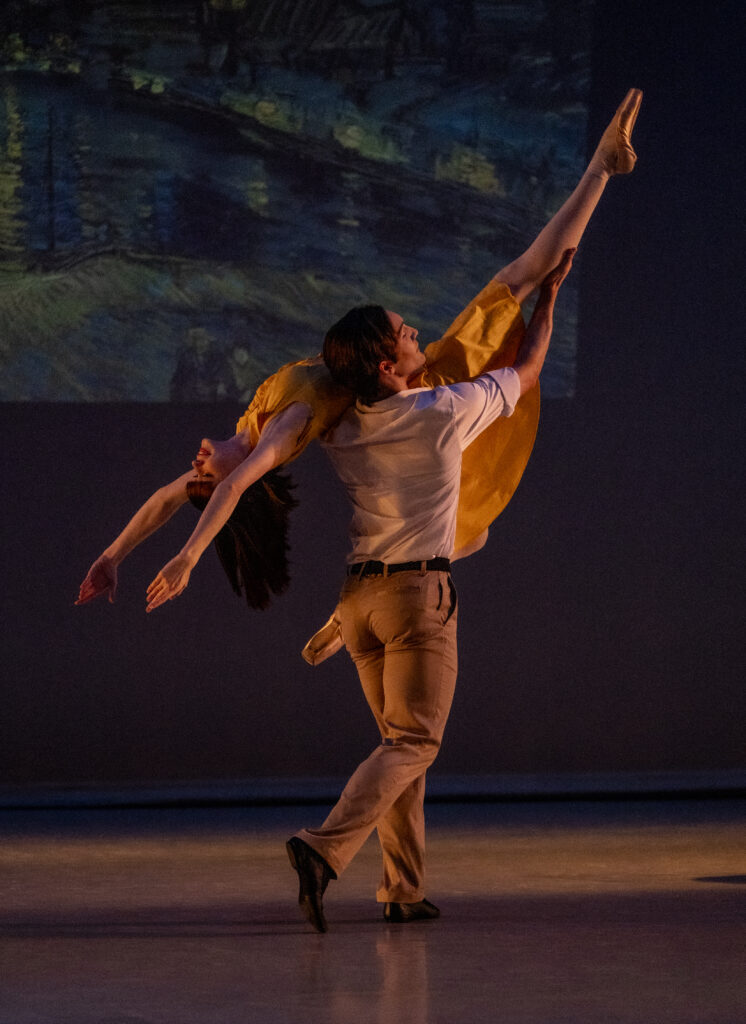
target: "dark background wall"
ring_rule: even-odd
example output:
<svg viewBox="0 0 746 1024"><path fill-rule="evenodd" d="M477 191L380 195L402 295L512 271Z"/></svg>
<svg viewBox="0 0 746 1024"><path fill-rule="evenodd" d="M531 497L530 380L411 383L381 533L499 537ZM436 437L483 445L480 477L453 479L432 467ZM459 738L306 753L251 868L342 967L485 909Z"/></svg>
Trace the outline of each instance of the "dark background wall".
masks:
<svg viewBox="0 0 746 1024"><path fill-rule="evenodd" d="M581 288L579 371L576 398L545 403L536 451L516 497L492 530L488 547L456 570L461 599L461 675L456 702L435 777L521 773L545 780L562 773L723 772L743 768L743 197L742 95L736 84L743 38L737 5L698 8L686 17L678 4L599 4L590 139L596 139L628 85L643 87L646 95L635 138L640 164L630 178L611 181L576 262ZM1 405L4 499L3 696L0 714L0 779L6 787L151 784L346 775L375 739L345 653L313 671L299 658L301 644L333 608L343 561L347 510L321 453L310 451L294 467L302 504L293 527L294 581L290 592L267 613L249 613L227 588L213 554L205 556L184 596L149 617L144 614L144 588L191 528L186 512L132 555L123 568L118 604L72 607L78 584L91 561L152 489L184 468L201 436L230 434L236 414L231 406Z"/></svg>

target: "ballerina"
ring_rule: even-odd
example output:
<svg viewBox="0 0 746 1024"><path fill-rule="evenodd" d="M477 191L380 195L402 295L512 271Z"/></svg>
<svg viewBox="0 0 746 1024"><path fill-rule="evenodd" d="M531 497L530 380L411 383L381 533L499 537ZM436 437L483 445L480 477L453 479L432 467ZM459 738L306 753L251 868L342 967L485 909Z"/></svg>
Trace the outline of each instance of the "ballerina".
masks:
<svg viewBox="0 0 746 1024"><path fill-rule="evenodd" d="M155 491L93 564L80 586L77 605L104 595L113 603L117 592L119 564L139 544L159 528L190 499L203 512L182 550L161 569L147 589L147 612L182 594L199 559L213 539L232 587L253 608L263 608L288 585L286 546L288 512L295 506L290 480L281 469L336 423L352 401L352 393L333 383L320 356L286 365L260 386L231 438L220 441L204 438L189 471ZM513 364L524 330L521 306L568 249L576 249L611 176L632 172L637 158L630 139L641 105L642 91L630 89L611 120L575 189L526 250L496 274L460 314L440 339L424 349L424 367L410 378L410 387L436 386L470 379L487 370ZM524 393L511 419L497 421L464 451L453 561L477 551L485 542L489 525L508 503L519 482L531 452L538 424L539 388ZM303 655L314 664L342 644L332 618Z"/></svg>

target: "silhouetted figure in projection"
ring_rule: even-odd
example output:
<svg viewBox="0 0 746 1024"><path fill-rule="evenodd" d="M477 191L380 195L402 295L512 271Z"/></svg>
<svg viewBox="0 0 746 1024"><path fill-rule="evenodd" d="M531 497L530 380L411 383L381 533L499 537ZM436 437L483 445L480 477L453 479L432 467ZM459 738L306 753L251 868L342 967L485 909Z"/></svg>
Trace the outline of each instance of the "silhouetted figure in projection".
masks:
<svg viewBox="0 0 746 1024"><path fill-rule="evenodd" d="M337 423L352 401L352 393L333 382L320 356L288 365L261 385L233 435L222 442L204 438L190 470L153 494L91 567L80 588L78 604L106 594L112 601L116 592L118 566L128 553L191 499L204 512L182 550L161 569L147 590L148 612L182 593L197 562L213 537L233 588L253 607L262 607L288 583L284 544L286 516L293 504L287 481L276 469L295 458L311 440L321 436ZM632 171L636 158L630 138L643 94L631 89L606 131L576 188L525 252L498 273L457 318L441 339L425 348L426 368L410 378L410 386L432 386L468 380L487 370L513 363L524 332L520 306L538 286L567 249L576 247L611 175ZM509 501L530 455L538 420L539 396L536 387L522 396L512 417L495 421L463 453L453 560L477 550L486 540L487 528ZM333 618L306 650L308 660L315 662L341 645L337 621ZM260 505L272 511L256 540ZM271 544L265 539L269 531L274 538Z"/></svg>
<svg viewBox="0 0 746 1024"><path fill-rule="evenodd" d="M387 35L387 44L385 48L385 76L388 80L394 75L396 57L400 56L407 60L415 56L422 55L426 52L428 37L427 31L428 13L420 5L409 0L398 0L392 5L393 13Z"/></svg>
<svg viewBox="0 0 746 1024"><path fill-rule="evenodd" d="M203 70L208 73L218 73L233 77L237 73L241 59L248 60L248 54L242 53L241 40L242 30L248 14L248 0L202 0L196 7L196 19L203 52ZM254 67L251 61L251 80L254 80Z"/></svg>
<svg viewBox="0 0 746 1024"><path fill-rule="evenodd" d="M451 574L462 451L493 422L512 415L521 397L537 385L551 336L555 299L572 263L572 248L542 283L534 312L511 365L487 372L472 381L431 389L411 389L409 380L424 369L417 333L397 314L372 305L353 310L327 332L323 357L333 379L354 392L357 401L322 441L352 503L351 547L338 613L346 646L357 668L363 692L380 731L381 742L355 772L320 828L302 829L286 843L290 860L300 879L300 908L317 931L327 931L322 899L329 880L339 878L375 827L383 853L383 878L376 894L388 922L403 923L439 917L439 911L424 895L425 824L424 813L425 774L438 752L454 694L457 672L457 597Z"/></svg>
<svg viewBox="0 0 746 1024"><path fill-rule="evenodd" d="M249 402L261 380L261 374L258 363L251 352L250 345L243 343L238 343L229 348L226 355L227 376L226 385L226 397L245 404Z"/></svg>
<svg viewBox="0 0 746 1024"><path fill-rule="evenodd" d="M227 366L225 358L215 347L214 339L205 328L197 327L188 330L186 346L179 356L175 370L170 383L170 397L171 401L196 402L209 402L224 397L226 393L226 376Z"/></svg>

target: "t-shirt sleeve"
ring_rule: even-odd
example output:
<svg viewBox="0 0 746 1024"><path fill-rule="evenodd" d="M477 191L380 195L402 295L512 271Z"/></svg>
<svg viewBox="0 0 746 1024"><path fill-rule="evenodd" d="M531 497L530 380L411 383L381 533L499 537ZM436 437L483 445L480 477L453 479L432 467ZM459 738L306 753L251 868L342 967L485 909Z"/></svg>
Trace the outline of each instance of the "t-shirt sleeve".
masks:
<svg viewBox="0 0 746 1024"><path fill-rule="evenodd" d="M465 448L484 430L500 416L511 416L520 396L520 380L515 370L510 367L505 367L485 374L470 382L460 383L449 386L447 390L451 396L454 419L459 434L461 449Z"/></svg>

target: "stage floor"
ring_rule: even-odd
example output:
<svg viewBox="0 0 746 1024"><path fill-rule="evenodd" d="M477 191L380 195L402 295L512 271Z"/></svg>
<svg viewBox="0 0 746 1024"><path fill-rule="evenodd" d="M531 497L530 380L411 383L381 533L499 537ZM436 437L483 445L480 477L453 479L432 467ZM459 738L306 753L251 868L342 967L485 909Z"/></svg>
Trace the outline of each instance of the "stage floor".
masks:
<svg viewBox="0 0 746 1024"><path fill-rule="evenodd" d="M286 859L284 840L300 826L321 823L324 807L0 811L0 1024L434 1024L743 1024L746 1017L746 802L734 799L690 800L438 804L428 807L428 895L443 911L440 921L386 926L374 898L380 862L373 837L341 880L330 884L325 903L330 932L316 935L298 913L296 877Z"/></svg>

